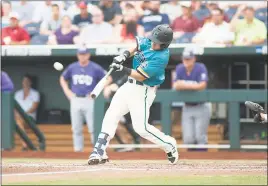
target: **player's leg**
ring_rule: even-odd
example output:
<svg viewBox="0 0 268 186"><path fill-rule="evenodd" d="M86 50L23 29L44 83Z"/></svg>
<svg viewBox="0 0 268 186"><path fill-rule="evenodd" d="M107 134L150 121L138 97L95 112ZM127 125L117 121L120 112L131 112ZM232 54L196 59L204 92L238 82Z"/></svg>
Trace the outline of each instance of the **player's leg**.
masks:
<svg viewBox="0 0 268 186"><path fill-rule="evenodd" d="M82 101L78 100L82 98L77 98L75 97L71 99L71 120L72 127L73 139L74 151L77 152L83 151L84 145L83 129L83 125L84 119L81 108L82 108L81 102Z"/></svg>
<svg viewBox="0 0 268 186"><path fill-rule="evenodd" d="M88 162L91 166L92 165L100 163L102 159L108 159L107 155L106 154L106 149L110 141L114 136L118 125L118 123L122 116L129 112L126 99L128 99L127 90L125 86L125 84L118 89L113 98L109 107L106 112L103 120L101 132L99 135L93 151L90 156Z"/></svg>
<svg viewBox="0 0 268 186"><path fill-rule="evenodd" d="M194 109L190 106L184 105L182 111L182 131L183 143L186 144L195 144L196 139L195 138L195 125L193 115L194 117L194 112L193 114Z"/></svg>
<svg viewBox="0 0 268 186"><path fill-rule="evenodd" d="M196 118L195 126L196 136L197 144L207 144L208 140L207 138L208 128L210 122L211 114L211 103L206 103L199 106L198 107L196 111L195 110L196 114L195 120Z"/></svg>
<svg viewBox="0 0 268 186"><path fill-rule="evenodd" d="M85 119L86 117L86 121L88 128L88 132L90 133L91 139L91 143L94 145L95 144L94 139L94 101L91 99L89 99L87 98L84 103L84 108L83 108Z"/></svg>
<svg viewBox="0 0 268 186"><path fill-rule="evenodd" d="M152 104L155 97L155 93L153 89L152 88L144 87L136 87L137 91L133 91L138 95L132 95L135 97L129 103L130 112L132 120L133 127L136 132L142 137L156 144L167 153L169 161L173 164L177 162L178 158L178 154L176 145L176 140L170 136L166 135L162 132L153 126L149 124L148 125L148 120L150 112L150 108Z"/></svg>
<svg viewBox="0 0 268 186"><path fill-rule="evenodd" d="M135 143L138 144L140 143L140 137L135 131L132 124L130 113L129 113L125 115L126 121L124 124L125 127L129 133L132 137Z"/></svg>

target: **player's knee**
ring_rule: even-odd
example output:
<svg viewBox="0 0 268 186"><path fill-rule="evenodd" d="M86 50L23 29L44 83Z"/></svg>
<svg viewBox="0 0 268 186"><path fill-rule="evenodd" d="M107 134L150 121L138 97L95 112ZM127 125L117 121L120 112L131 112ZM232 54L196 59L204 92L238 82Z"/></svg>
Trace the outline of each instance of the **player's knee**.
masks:
<svg viewBox="0 0 268 186"><path fill-rule="evenodd" d="M207 135L198 135L197 137L196 135L196 140L197 144L207 144Z"/></svg>
<svg viewBox="0 0 268 186"><path fill-rule="evenodd" d="M184 136L183 139L184 144L194 144L195 142L195 138L191 136Z"/></svg>
<svg viewBox="0 0 268 186"><path fill-rule="evenodd" d="M142 137L146 136L148 134L146 130L144 129L146 128L135 127L135 125L133 125L133 128L135 131L137 133Z"/></svg>
<svg viewBox="0 0 268 186"><path fill-rule="evenodd" d="M73 127L72 130L73 133L77 135L79 135L83 134L83 128Z"/></svg>

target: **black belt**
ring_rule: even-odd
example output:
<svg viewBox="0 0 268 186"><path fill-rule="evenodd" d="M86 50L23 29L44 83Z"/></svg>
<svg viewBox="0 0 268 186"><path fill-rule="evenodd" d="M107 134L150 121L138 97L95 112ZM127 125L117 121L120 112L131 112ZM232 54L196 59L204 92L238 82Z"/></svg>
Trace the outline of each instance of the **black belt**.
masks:
<svg viewBox="0 0 268 186"><path fill-rule="evenodd" d="M144 84L143 83L138 81L134 82L134 80L132 79L128 79L128 82L133 84L136 83L138 85L139 85L143 86Z"/></svg>
<svg viewBox="0 0 268 186"><path fill-rule="evenodd" d="M89 95L76 95L76 97L84 98L88 96Z"/></svg>
<svg viewBox="0 0 268 186"><path fill-rule="evenodd" d="M128 79L128 82L134 84L141 85L139 86L144 86L145 84L141 82L137 81L132 80L134 79ZM155 86L151 86L149 87L153 87Z"/></svg>

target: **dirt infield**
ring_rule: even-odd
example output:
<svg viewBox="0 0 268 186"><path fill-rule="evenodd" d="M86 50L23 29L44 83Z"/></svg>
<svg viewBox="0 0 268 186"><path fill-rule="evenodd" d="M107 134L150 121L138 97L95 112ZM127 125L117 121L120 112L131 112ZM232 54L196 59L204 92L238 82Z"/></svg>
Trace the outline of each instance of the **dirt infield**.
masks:
<svg viewBox="0 0 268 186"><path fill-rule="evenodd" d="M218 160L210 161L205 160L201 161L195 160L182 160L176 165L171 165L167 164L167 161L154 160L150 161L146 160L139 160L125 161L123 160L113 161L103 165L93 166L88 166L85 161L73 160L69 160L73 162L65 161L58 162L57 160L40 160L36 161L34 160L11 160L3 161L2 167L3 179L3 184L27 183L32 182L39 182L51 180L67 180L71 178L79 180L91 178L97 179L98 178L106 179L113 178L121 179L125 178L156 177L163 177L167 176L171 177L182 176L210 176L208 177L230 175L237 176L241 175L246 176L266 176L267 170L267 161L222 161Z"/></svg>
<svg viewBox="0 0 268 186"><path fill-rule="evenodd" d="M82 184L86 185L91 184L112 184L116 185L121 184L148 184L152 185L161 184L175 184L179 185L192 184L192 185L202 183L206 185L211 184L223 183L227 184L262 184L267 184L267 152L185 152L181 153L180 160L177 165L169 165L163 152L126 152L122 153L114 152L109 152L110 162L106 164L97 166L91 166L87 165L87 161L88 153L55 153L33 152L3 152L2 172L3 176L3 184L50 184L54 185L61 184Z"/></svg>
<svg viewBox="0 0 268 186"><path fill-rule="evenodd" d="M244 152L232 151L234 152L226 151L222 151L218 152L180 152L180 159L201 159L216 160L214 159L223 160L230 160L234 159L247 160L267 160L267 152ZM81 153L67 152L69 153L63 152L31 152L33 151L25 152L19 152L5 151L1 153L3 158L22 158L20 157L29 158L46 158L72 159L70 158L79 159L87 159L89 154L88 152ZM140 160L138 159L147 160L164 160L166 155L162 152L118 152L108 151L108 156L109 154L110 159L117 160Z"/></svg>

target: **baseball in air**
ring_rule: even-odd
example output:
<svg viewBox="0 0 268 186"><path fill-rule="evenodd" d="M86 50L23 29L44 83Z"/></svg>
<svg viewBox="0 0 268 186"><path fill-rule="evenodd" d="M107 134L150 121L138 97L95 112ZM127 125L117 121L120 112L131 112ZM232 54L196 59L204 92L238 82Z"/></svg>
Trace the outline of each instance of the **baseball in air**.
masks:
<svg viewBox="0 0 268 186"><path fill-rule="evenodd" d="M63 66L60 62L55 62L53 65L55 69L59 71L63 70L64 67Z"/></svg>

